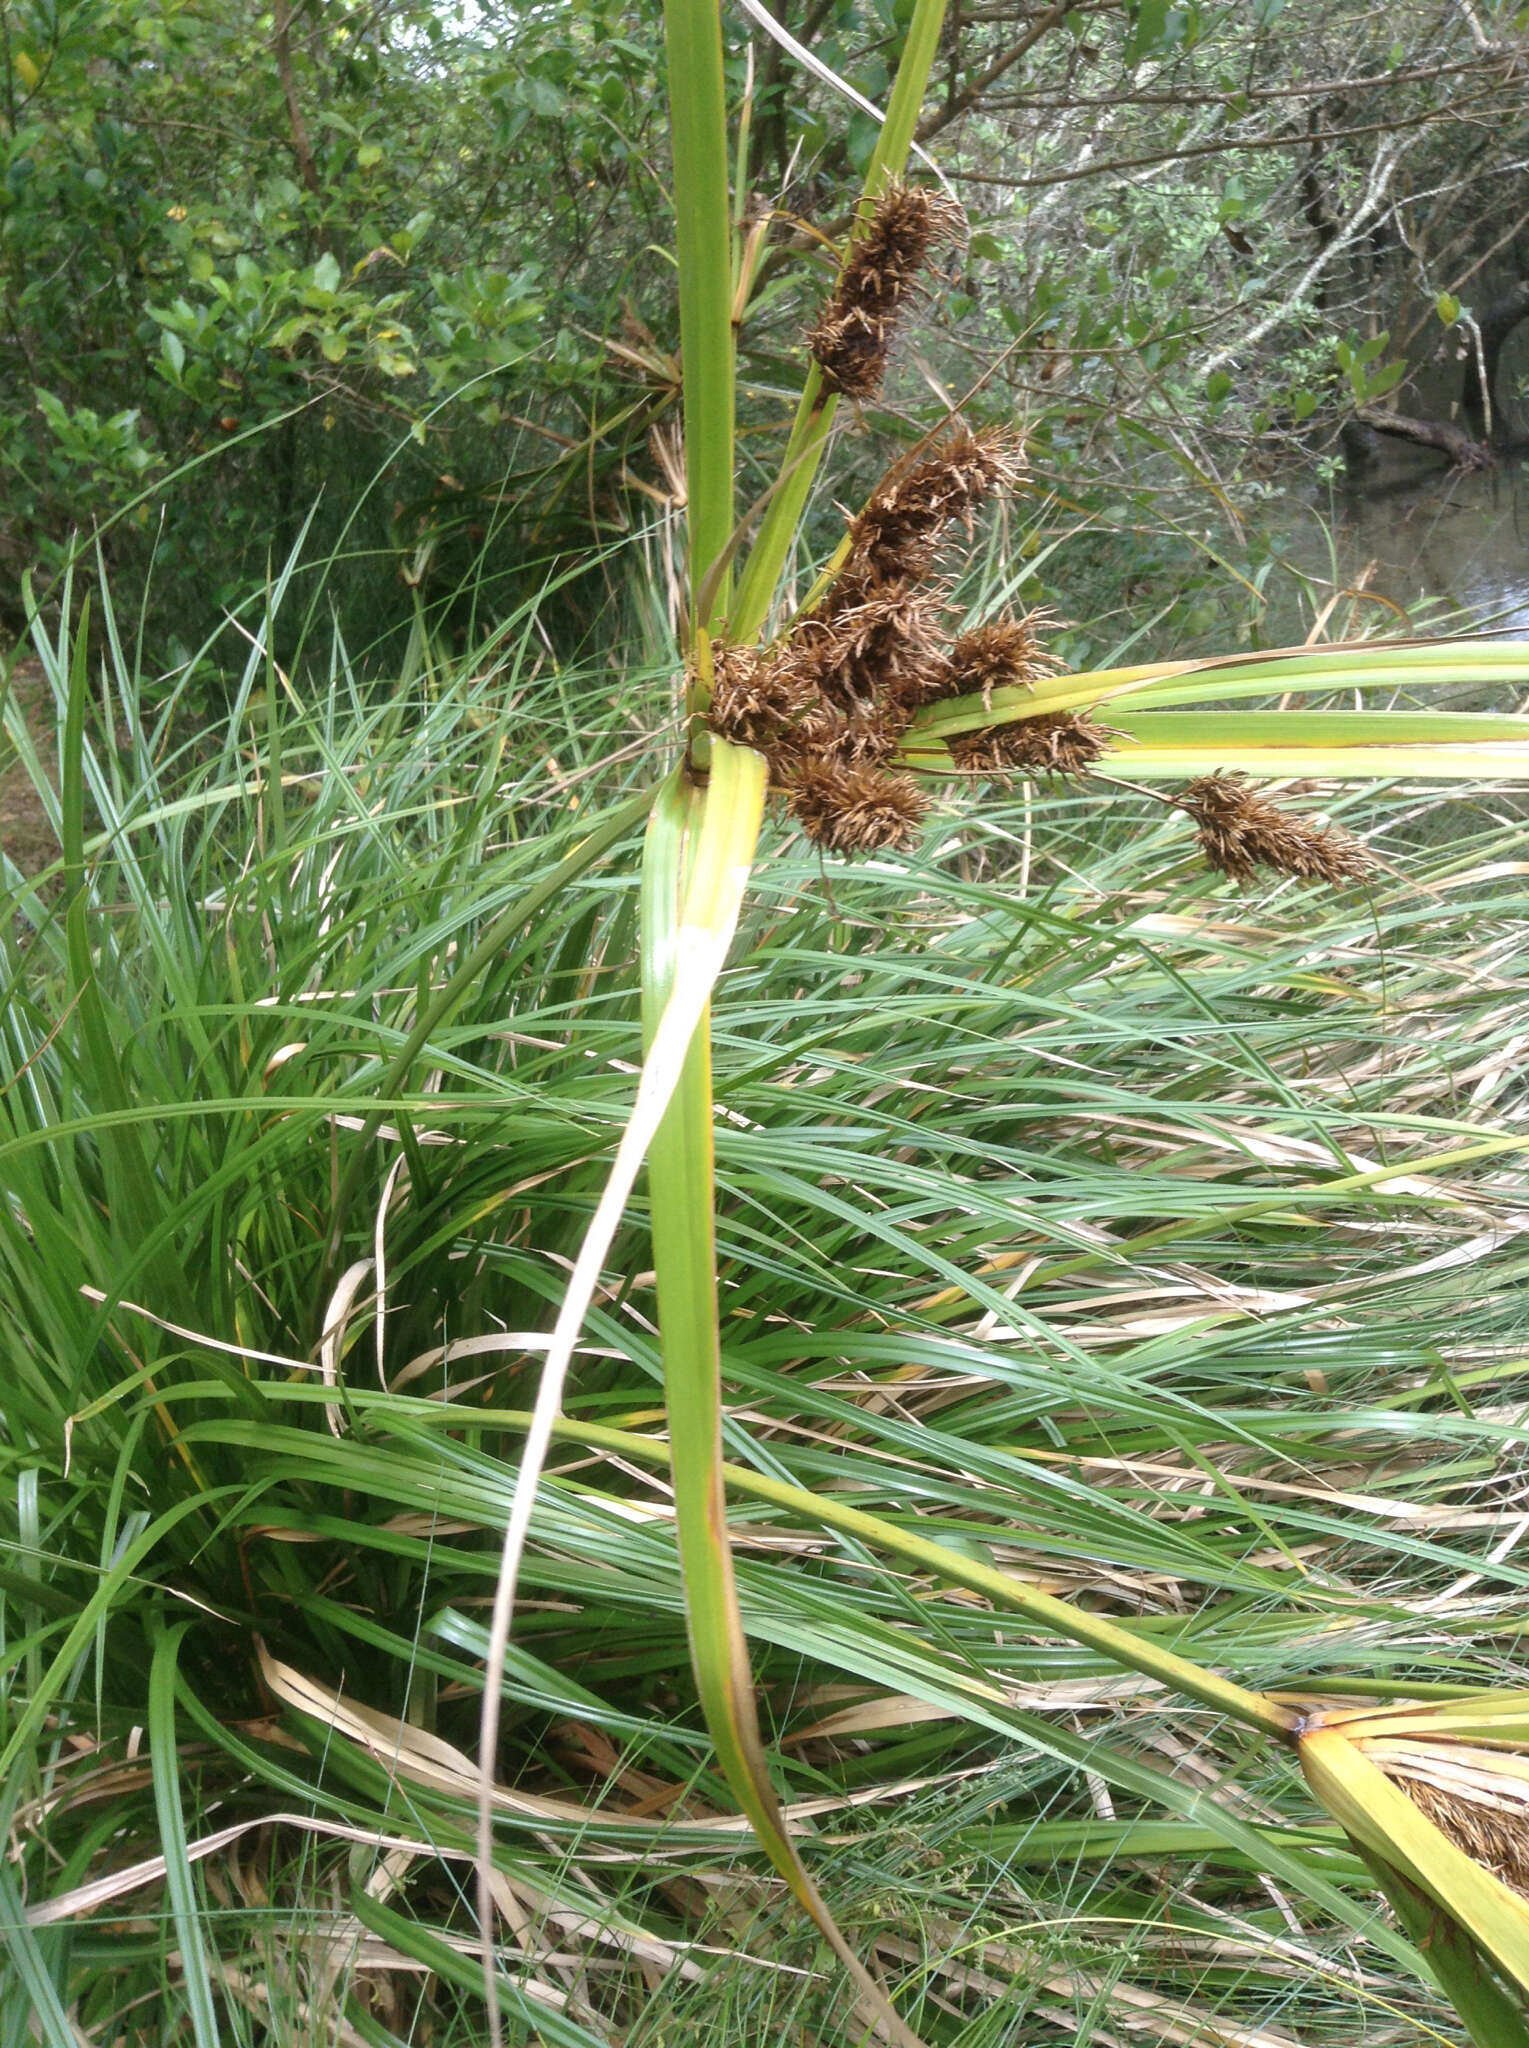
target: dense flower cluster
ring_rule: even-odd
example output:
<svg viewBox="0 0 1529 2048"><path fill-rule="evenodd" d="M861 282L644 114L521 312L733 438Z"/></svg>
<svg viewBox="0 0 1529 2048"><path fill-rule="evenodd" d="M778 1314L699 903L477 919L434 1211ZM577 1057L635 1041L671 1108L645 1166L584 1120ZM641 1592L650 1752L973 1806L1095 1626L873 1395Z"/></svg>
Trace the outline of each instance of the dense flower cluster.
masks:
<svg viewBox="0 0 1529 2048"><path fill-rule="evenodd" d="M773 785L812 842L844 856L913 846L930 801L906 771L908 731L919 711L940 702L977 700L992 714L996 691L1032 687L1056 662L1041 643L1046 613L999 618L951 638L951 584L939 574L940 550L952 526L971 534L981 506L1015 486L1023 468L1017 437L957 424L892 466L850 524L844 558L827 590L771 649L711 642L708 722L715 735L765 754ZM886 187L845 260L834 295L807 337L826 391L865 400L880 388L894 331L936 241L960 230L960 209L939 193L894 181ZM1190 814L1206 860L1240 882L1261 866L1305 880L1343 883L1370 872L1370 856L1348 834L1291 816L1230 773L1200 777L1167 801ZM1004 717L930 746L930 755L966 775L1083 778L1096 770L1118 736L1081 708L1014 714Z"/></svg>
<svg viewBox="0 0 1529 2048"><path fill-rule="evenodd" d="M946 632L949 586L931 575L944 531L956 522L969 527L983 500L1017 480L1019 449L1007 434L973 434L963 425L889 471L851 527L849 553L832 585L775 649L765 651L715 643L709 724L721 737L758 748L770 761L772 780L811 840L847 855L914 844L929 803L910 777L890 768L901 739L921 706L966 692L1031 681L1045 666L1031 620L1001 621L952 642Z"/></svg>

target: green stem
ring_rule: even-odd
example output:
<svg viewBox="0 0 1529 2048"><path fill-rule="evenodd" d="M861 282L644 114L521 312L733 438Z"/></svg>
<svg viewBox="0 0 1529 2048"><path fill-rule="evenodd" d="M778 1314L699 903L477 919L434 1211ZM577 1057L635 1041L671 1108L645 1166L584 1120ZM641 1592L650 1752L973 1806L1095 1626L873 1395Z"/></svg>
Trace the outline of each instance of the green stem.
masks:
<svg viewBox="0 0 1529 2048"><path fill-rule="evenodd" d="M803 1519L840 1530L952 1583L973 1590L1064 1636L1244 1724L1287 1741L1292 1739L1302 1720L1301 1711L1270 1696L1250 1691L1182 1656L1103 1617L1046 1594L1013 1575L847 1505L832 1495L812 1492L747 1468L723 1463L719 1471L726 1486L794 1512ZM661 1466L671 1463L669 1446L649 1436L580 1421L560 1420L554 1433L561 1438ZM523 1430L530 1417L514 1410L479 1415L476 1420Z"/></svg>
<svg viewBox="0 0 1529 2048"><path fill-rule="evenodd" d="M759 634L801 522L802 515L837 409L837 397L823 393L816 364L810 366L782 464L782 486L771 500L741 576L728 627L732 640L749 643ZM885 119L865 180L864 196L875 197L888 177L901 172L911 147L945 15L946 0L917 0ZM869 210L861 205L851 243L869 223Z"/></svg>
<svg viewBox="0 0 1529 2048"><path fill-rule="evenodd" d="M921 2047L844 1938L791 1840L770 1776L762 1743L726 1517L714 1227L713 1106L708 1012L703 1014L689 1046L680 1079L648 1151L650 1212L678 1544L692 1663L703 1714L727 1783L769 1858L829 1943L859 1991L863 2010L885 2038L903 2048ZM670 1000L688 919L695 918L706 884L725 867L746 871L753 854L763 805L765 764L756 753L718 741L712 747L709 784L704 793L683 773L669 779L653 814L645 847L642 892L643 1016L649 1046Z"/></svg>
<svg viewBox="0 0 1529 2048"><path fill-rule="evenodd" d="M1477 2048L1529 2048L1529 2030L1522 2012L1496 1977L1470 1933L1394 1867L1361 1844L1353 1845L1396 1912L1405 1932L1416 1945L1428 1969L1451 2001Z"/></svg>
<svg viewBox="0 0 1529 2048"><path fill-rule="evenodd" d="M704 615L699 597L711 569L727 548L733 525L734 345L732 327L732 245L721 23L717 0L666 0L665 14L683 372L683 398L693 630L713 626L726 605L727 577L718 577Z"/></svg>

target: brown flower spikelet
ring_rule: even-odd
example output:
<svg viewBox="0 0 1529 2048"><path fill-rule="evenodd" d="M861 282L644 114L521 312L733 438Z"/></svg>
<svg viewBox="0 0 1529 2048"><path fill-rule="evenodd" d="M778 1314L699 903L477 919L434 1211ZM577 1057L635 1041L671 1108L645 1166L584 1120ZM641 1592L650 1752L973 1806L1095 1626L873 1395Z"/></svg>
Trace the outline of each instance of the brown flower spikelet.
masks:
<svg viewBox="0 0 1529 2048"><path fill-rule="evenodd" d="M956 765L969 772L989 772L1070 778L1085 776L1107 751L1113 734L1080 711L1041 714L1013 723L952 737L948 744Z"/></svg>
<svg viewBox="0 0 1529 2048"><path fill-rule="evenodd" d="M906 849L915 844L930 801L909 777L887 774L875 768L814 761L805 765L788 795L791 810L812 842L831 851L851 855L887 849Z"/></svg>
<svg viewBox="0 0 1529 2048"><path fill-rule="evenodd" d="M1361 844L1337 827L1321 828L1282 810L1276 803L1250 789L1241 775L1221 772L1192 781L1175 800L1195 820L1200 847L1208 863L1240 882L1249 881L1260 864L1301 880L1316 880L1338 885L1365 877L1374 864Z"/></svg>
<svg viewBox="0 0 1529 2048"><path fill-rule="evenodd" d="M868 701L889 702L903 678L923 672L938 654L947 596L943 586L882 585L853 572L840 578L818 609L797 624L784 659L805 689L840 711Z"/></svg>
<svg viewBox="0 0 1529 2048"><path fill-rule="evenodd" d="M890 715L879 706L867 705L825 724L827 729L814 733L812 746L804 753L804 760L842 767L880 768L886 766L896 754L898 739L906 721Z"/></svg>
<svg viewBox="0 0 1529 2048"><path fill-rule="evenodd" d="M825 390L859 400L871 399L880 388L897 320L936 239L957 234L965 220L958 205L937 191L893 181L881 192L867 232L851 248L832 297L806 338L809 351L820 370Z"/></svg>
<svg viewBox="0 0 1529 2048"><path fill-rule="evenodd" d="M766 754L774 781L813 840L844 854L912 844L929 803L907 775L888 773L901 737L920 707L961 693L968 683L1008 681L1045 663L1034 629L1038 615L998 622L957 643L966 665L957 667L947 643L948 583L927 576L942 528L955 518L970 522L984 496L1018 476L1018 444L1010 434L974 435L962 424L940 442L888 472L851 530L848 560L826 594L773 651L714 641L712 696L707 721L713 733ZM1053 738L1032 765L1044 772L1082 772L1087 744L1075 719Z"/></svg>
<svg viewBox="0 0 1529 2048"><path fill-rule="evenodd" d="M705 722L722 738L767 754L783 739L788 739L815 707L813 692L788 666L753 647L738 647L725 640L712 644L712 700Z"/></svg>
<svg viewBox="0 0 1529 2048"><path fill-rule="evenodd" d="M1059 660L1044 649L1039 640L1039 629L1052 621L1039 609L1019 618L998 619L964 634L951 647L950 660L957 677L957 692L980 692L985 705L990 707L993 690L1000 687L1031 686L1039 676L1062 665Z"/></svg>
<svg viewBox="0 0 1529 2048"><path fill-rule="evenodd" d="M895 466L880 482L851 526L851 565L877 579L895 581L916 579L926 573L943 527L959 518L970 532L975 512L990 495L1011 488L1021 475L1019 443L1013 433L993 431L974 434L963 424L922 454Z"/></svg>
<svg viewBox="0 0 1529 2048"><path fill-rule="evenodd" d="M1522 1813L1505 1812L1489 1800L1475 1800L1399 1771L1392 1779L1433 1823L1461 1850L1518 1893L1529 1898L1529 1831Z"/></svg>
<svg viewBox="0 0 1529 2048"><path fill-rule="evenodd" d="M916 666L911 666L891 683L886 692L888 714L896 723L899 730L905 729L917 710L931 704L947 700L962 693L964 685L949 657L935 646L925 651L922 661Z"/></svg>

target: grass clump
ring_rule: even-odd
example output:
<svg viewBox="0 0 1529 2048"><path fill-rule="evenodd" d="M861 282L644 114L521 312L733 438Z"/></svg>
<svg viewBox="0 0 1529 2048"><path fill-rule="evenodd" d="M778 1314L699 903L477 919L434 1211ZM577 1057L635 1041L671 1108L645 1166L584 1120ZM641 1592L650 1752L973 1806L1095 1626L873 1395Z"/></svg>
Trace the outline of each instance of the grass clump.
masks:
<svg viewBox="0 0 1529 2048"><path fill-rule="evenodd" d="M1364 1935L1391 2008L1441 1985L1485 2048L1529 1992L1523 1903L1376 1768L1386 1715L1333 1722L1327 1700L1423 1684L1468 1720L1504 1631L1458 1628L1459 1587L1522 1576L1458 1497L1496 1479L1501 1433L1459 1409L1461 1374L1513 1383L1498 1288L1509 1133L1482 1137L1449 1095L1463 1018L1479 1016L1483 917L1442 1038L1392 1042L1395 992L1436 988L1371 950L1412 944L1417 889L1249 930L1147 825L1112 831L1099 799L1190 811L1222 871L1352 880L1360 854L1245 791L1235 772L1525 771L1524 721L1417 709L1434 685L1522 674L1514 648L1287 650L1265 661L1054 675L1028 616L959 633L939 548L1020 473L1012 438L950 425L888 471L801 612L761 637L837 393L871 381L937 221L890 176L911 140L941 11L918 0L852 241L779 479L733 588L734 333L748 280L731 278L724 64L710 0L670 0L668 27L690 547L685 745L661 784L623 791L608 675L548 678L559 730L547 757L509 707L533 685L533 618L465 673L440 666L423 634L391 700L278 670L266 620L224 737L171 774L113 627L101 690L134 772L88 741L89 642L37 633L62 718L59 898L22 886L0 1088L0 1256L13 1280L16 1620L4 1791L35 1837L45 1903L6 1902L21 1982L61 2042L83 1985L54 1927L160 1887L163 1941L140 1952L201 2048L257 1981L207 1909L230 1841L319 1836L332 1911L321 1966L290 1944L267 1970L311 2028L375 2041L455 2023L449 1996L482 1987L484 2034L583 2045L655 2026L655 1989L702 1973L705 1935L790 1896L834 1952L856 2011L816 2010L816 2038L996 2039L1064 2007L1010 2000L1019 1982L1073 2006L1075 2041L1148 2011L1178 2039L1274 2024L1291 1981L1324 1982L1323 1944ZM1018 1753L1021 1773L999 1796L1022 1843L1060 1819L1035 1879L974 1895L979 1822L940 1896L892 1858L856 1887L857 1811L988 1777ZM126 1772L158 1850L98 1878L91 1788L58 1796L75 1754ZM939 827L913 774L962 768L1062 779L1043 848L1002 791ZM810 843L754 870L768 781ZM1421 1257L1396 1202L1421 1190L1460 1240ZM1078 1936L1092 1918L1172 1928L1172 1950ZM640 890L596 871L646 821ZM1306 699L1293 713L1206 709L1275 690ZM1375 1332L1400 1364L1400 1398L1370 1376ZM1090 1859L1131 1871L1100 1913ZM1403 1930L1372 1927L1371 1880L1392 1898ZM1488 831L1481 878L1519 875ZM1414 1947L1434 1906L1447 1926L1436 1956ZM826 865L876 851L875 877ZM1059 850L1086 815L1086 857Z"/></svg>
<svg viewBox="0 0 1529 2048"><path fill-rule="evenodd" d="M935 861L893 852L872 873L775 837L716 1006L718 1235L732 1535L771 1768L839 1921L933 2041L1108 2040L1128 2023L1339 2042L1446 2022L1420 1952L1375 1917L1368 1875L1271 1745L815 1515L847 1504L974 1566L986 1561L1275 1694L1501 1685L1514 1668L1523 1571L1496 1547L1523 1380L1513 1153L1471 1149L1515 1108L1525 1001L1513 824L1483 795L1432 848L1415 789L1342 802L1346 824L1387 855L1368 897L1226 897L1160 805L1124 796L1109 817L1064 784L947 811ZM144 720L129 660L100 671L121 748L68 717L86 678L69 642L44 647L70 743L57 816L71 858L36 883L8 874L0 1125L5 1568L8 2017L189 2039L207 2013L226 2038L482 2039L471 1890L473 1752L497 1549L546 1335L626 1113L640 1046L634 906L617 867L566 865L603 832L618 855L637 831L623 751L650 744L647 680L539 667L526 631L453 668L426 658L381 702L333 667L284 679L252 654L228 726L180 754ZM532 1535L495 1764L501 1995L512 2040L685 2040L855 2037L731 1806L697 1717L661 1432L648 1210L639 1199L603 1274ZM507 931L402 1072L398 1058L485 936ZM332 1256L339 1188L358 1169Z"/></svg>

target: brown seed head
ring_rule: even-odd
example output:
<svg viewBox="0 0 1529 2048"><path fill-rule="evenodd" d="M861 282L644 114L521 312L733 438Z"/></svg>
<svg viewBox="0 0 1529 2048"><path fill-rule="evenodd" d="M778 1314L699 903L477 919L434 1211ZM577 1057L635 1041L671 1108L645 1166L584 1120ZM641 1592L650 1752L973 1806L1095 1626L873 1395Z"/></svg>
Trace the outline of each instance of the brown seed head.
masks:
<svg viewBox="0 0 1529 2048"><path fill-rule="evenodd" d="M856 245L851 261L865 280L866 292L876 289L906 289L922 268L935 241L954 239L965 228L965 216L958 202L946 192L889 179L874 207L870 228Z"/></svg>
<svg viewBox="0 0 1529 2048"><path fill-rule="evenodd" d="M851 528L852 564L874 577L887 580L911 579L925 574L944 526L959 518L970 532L976 511L990 495L1013 487L1022 470L1018 441L1011 433L991 431L976 435L962 425L924 453L893 468L878 485Z"/></svg>
<svg viewBox="0 0 1529 2048"><path fill-rule="evenodd" d="M1337 827L1318 827L1284 811L1268 798L1249 789L1240 774L1218 773L1192 781L1175 801L1195 819L1201 850L1210 864L1240 882L1247 882L1260 864L1301 880L1316 880L1338 885L1366 877L1374 863L1359 842Z"/></svg>
<svg viewBox="0 0 1529 2048"><path fill-rule="evenodd" d="M807 336L808 351L819 367L827 390L861 402L875 398L884 379L895 323L891 317L881 317L854 305L841 311L832 306L823 312Z"/></svg>
<svg viewBox="0 0 1529 2048"><path fill-rule="evenodd" d="M814 732L812 745L804 754L814 762L842 767L880 768L888 764L896 753L898 737L906 721L889 715L878 705L862 705L847 713L824 723L824 728Z"/></svg>
<svg viewBox="0 0 1529 2048"><path fill-rule="evenodd" d="M921 665L909 668L892 683L887 692L888 713L900 730L904 729L919 708L960 695L964 684L949 657L935 646L927 650Z"/></svg>
<svg viewBox="0 0 1529 2048"><path fill-rule="evenodd" d="M1522 1806L1505 1808L1484 1786L1479 1797L1462 1788L1447 1788L1432 1780L1395 1770L1392 1780L1457 1847L1521 1895L1529 1897L1529 1816Z"/></svg>
<svg viewBox="0 0 1529 2048"><path fill-rule="evenodd" d="M948 743L957 766L969 772L1014 773L1029 776L1084 777L1108 750L1113 734L1080 711L1041 714L1016 722L954 737Z"/></svg>
<svg viewBox="0 0 1529 2048"><path fill-rule="evenodd" d="M902 680L925 671L938 656L947 595L940 584L915 589L902 584L882 584L852 566L835 584L820 606L796 626L785 657L806 688L832 707L846 711L863 702L890 703Z"/></svg>
<svg viewBox="0 0 1529 2048"><path fill-rule="evenodd" d="M832 297L808 335L808 350L818 365L826 389L859 400L871 399L880 388L897 320L936 240L958 233L964 221L959 205L938 192L893 181L883 189L866 232L853 244Z"/></svg>
<svg viewBox="0 0 1529 2048"><path fill-rule="evenodd" d="M798 725L814 703L812 695L786 665L755 648L719 641L712 648L714 684L707 722L712 731L731 741L766 751Z"/></svg>
<svg viewBox="0 0 1529 2048"><path fill-rule="evenodd" d="M852 855L886 849L907 849L916 843L930 801L910 778L863 766L842 766L834 762L814 761L804 766L789 794L790 808L810 839L827 850Z"/></svg>
<svg viewBox="0 0 1529 2048"><path fill-rule="evenodd" d="M1059 660L1044 649L1039 638L1039 629L1054 622L1046 612L1037 609L1018 619L1000 619L974 629L954 642L950 657L960 693L980 691L985 705L990 707L993 690L1000 687L1031 686L1041 674L1061 666Z"/></svg>

